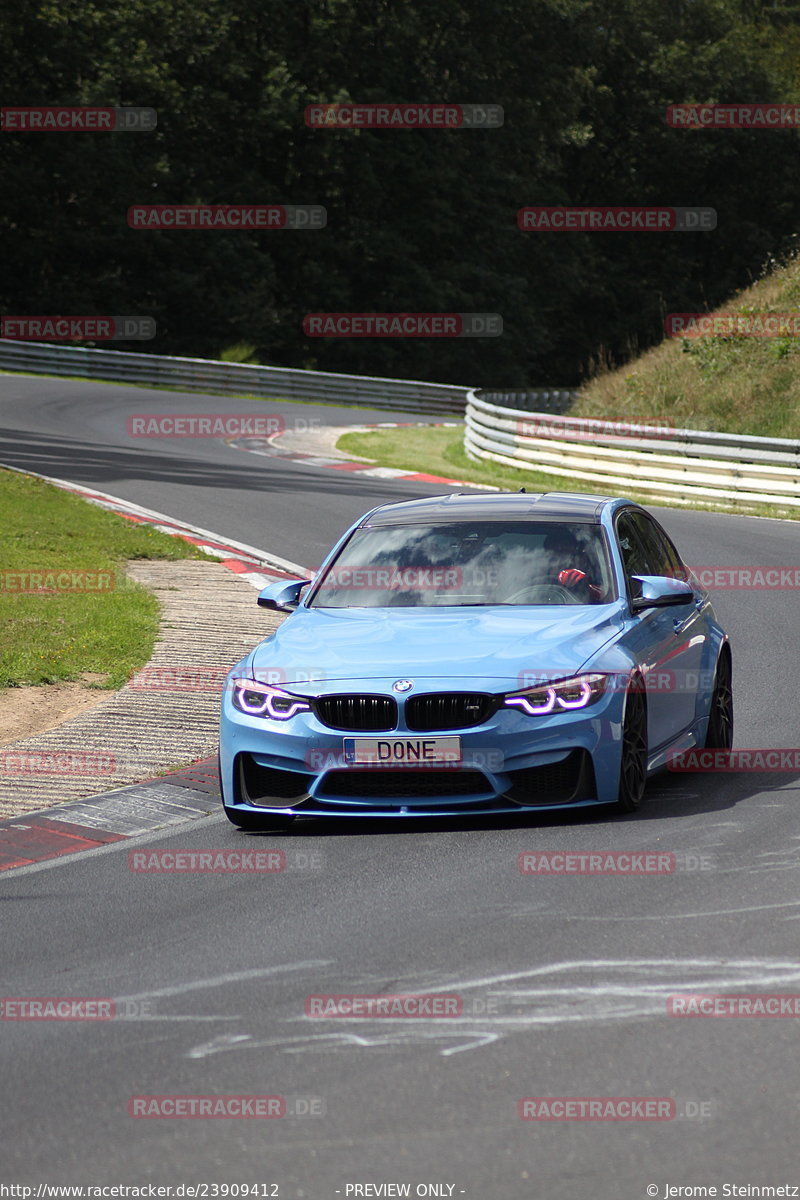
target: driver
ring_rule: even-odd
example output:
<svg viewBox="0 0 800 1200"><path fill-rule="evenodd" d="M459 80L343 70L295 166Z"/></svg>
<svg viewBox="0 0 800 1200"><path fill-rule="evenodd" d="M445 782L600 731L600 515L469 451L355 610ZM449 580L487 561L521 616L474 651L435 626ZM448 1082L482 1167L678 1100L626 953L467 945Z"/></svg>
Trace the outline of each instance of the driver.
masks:
<svg viewBox="0 0 800 1200"><path fill-rule="evenodd" d="M583 603L601 602L603 596L602 589L597 585L590 582L587 573L583 568L588 566L587 558L574 535L567 528L560 528L548 534L545 538L543 549L554 564L554 582L574 593Z"/></svg>

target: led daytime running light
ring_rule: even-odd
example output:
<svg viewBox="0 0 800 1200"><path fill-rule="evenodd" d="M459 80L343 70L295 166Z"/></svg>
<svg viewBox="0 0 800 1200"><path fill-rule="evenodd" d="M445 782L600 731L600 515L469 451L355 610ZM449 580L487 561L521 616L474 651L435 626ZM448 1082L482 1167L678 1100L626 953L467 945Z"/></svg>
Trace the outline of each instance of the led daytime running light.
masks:
<svg viewBox="0 0 800 1200"><path fill-rule="evenodd" d="M601 697L606 688L606 677L601 675L586 675L560 681L550 686L544 685L509 695L505 698L505 705L517 707L529 715L547 715L557 710L572 711L587 707ZM577 688L581 693L576 697L570 698L570 693L574 693Z"/></svg>
<svg viewBox="0 0 800 1200"><path fill-rule="evenodd" d="M233 702L235 707L248 715L266 717L282 721L290 719L300 711L310 711L310 706L308 702L282 690L253 680L239 679L233 683ZM248 697L259 696L260 700L254 703ZM282 702L284 707L275 707Z"/></svg>

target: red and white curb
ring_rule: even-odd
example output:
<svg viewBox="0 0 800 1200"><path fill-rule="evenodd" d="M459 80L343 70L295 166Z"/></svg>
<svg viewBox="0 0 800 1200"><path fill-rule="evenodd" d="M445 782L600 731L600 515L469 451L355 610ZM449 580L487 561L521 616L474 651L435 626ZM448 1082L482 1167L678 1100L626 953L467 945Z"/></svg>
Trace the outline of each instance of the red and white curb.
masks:
<svg viewBox="0 0 800 1200"><path fill-rule="evenodd" d="M408 470L377 466L361 461L294 451L282 446L280 441L287 436L283 430L261 437L242 437L225 439L227 445L234 449L268 457L274 457L296 461L302 465L354 473L361 477L431 483L487 491L501 491L499 487L454 479ZM338 437L350 432L361 432L391 428L409 428L450 426L453 422L383 422L373 425L366 425L335 427Z"/></svg>
<svg viewBox="0 0 800 1200"><path fill-rule="evenodd" d="M175 773L114 791L70 802L51 809L29 813L0 822L0 871L31 867L57 859L97 849L110 844L182 826L198 818L218 815L220 811L216 759L208 759L196 763Z"/></svg>
<svg viewBox="0 0 800 1200"><path fill-rule="evenodd" d="M308 578L314 572L300 565L245 544L221 537L210 531L188 524L106 493L67 481L30 471L4 465L4 469L27 475L32 475L135 523L145 524L165 534L177 537L200 548L205 553L220 560L221 564L259 590L278 579Z"/></svg>

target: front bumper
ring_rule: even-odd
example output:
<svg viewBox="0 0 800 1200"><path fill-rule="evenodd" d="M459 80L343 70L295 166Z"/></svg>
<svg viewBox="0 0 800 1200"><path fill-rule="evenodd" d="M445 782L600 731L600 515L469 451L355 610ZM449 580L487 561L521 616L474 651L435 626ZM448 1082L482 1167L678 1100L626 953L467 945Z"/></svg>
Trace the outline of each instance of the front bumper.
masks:
<svg viewBox="0 0 800 1200"><path fill-rule="evenodd" d="M465 729L443 729L440 735L461 737L462 763L433 767L348 765L343 759L343 738L354 735L328 728L313 713L303 712L285 722L248 716L235 709L225 688L221 722L220 757L223 803L233 811L317 816L404 817L531 812L614 803L618 794L623 693L613 689L587 709L533 717L503 706L482 724ZM405 727L401 712L394 735L419 736Z"/></svg>

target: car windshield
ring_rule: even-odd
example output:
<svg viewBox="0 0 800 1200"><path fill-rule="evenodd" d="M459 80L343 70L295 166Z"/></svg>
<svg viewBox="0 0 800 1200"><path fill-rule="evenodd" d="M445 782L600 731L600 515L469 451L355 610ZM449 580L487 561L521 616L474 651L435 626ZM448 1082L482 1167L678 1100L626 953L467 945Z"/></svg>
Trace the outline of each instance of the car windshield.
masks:
<svg viewBox="0 0 800 1200"><path fill-rule="evenodd" d="M350 608L355 607L407 607L601 604L616 598L604 535L599 525L584 523L542 522L497 523L489 521L432 525L382 525L357 529L314 585L308 607Z"/></svg>

